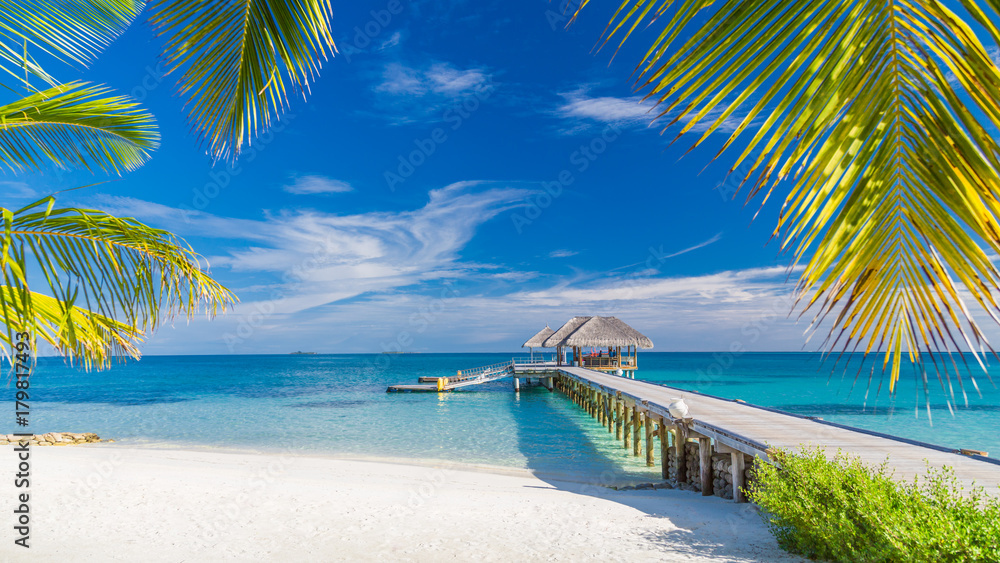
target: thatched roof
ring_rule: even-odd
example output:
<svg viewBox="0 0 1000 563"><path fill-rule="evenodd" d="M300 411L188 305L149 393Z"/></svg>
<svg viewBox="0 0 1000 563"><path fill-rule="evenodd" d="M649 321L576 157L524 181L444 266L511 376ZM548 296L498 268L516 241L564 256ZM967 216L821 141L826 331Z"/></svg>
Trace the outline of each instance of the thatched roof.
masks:
<svg viewBox="0 0 1000 563"><path fill-rule="evenodd" d="M521 347L538 348L544 348L543 342L556 331L554 330L547 326L541 330L525 342Z"/></svg>
<svg viewBox="0 0 1000 563"><path fill-rule="evenodd" d="M543 347L548 348L554 348L558 346L564 346L563 341L584 323L592 317L574 317L557 330L543 342Z"/></svg>
<svg viewBox="0 0 1000 563"><path fill-rule="evenodd" d="M575 317L551 336L545 341L546 347L565 346L599 346L603 347L618 346L635 346L639 348L650 349L654 346L650 339L616 317L594 317Z"/></svg>

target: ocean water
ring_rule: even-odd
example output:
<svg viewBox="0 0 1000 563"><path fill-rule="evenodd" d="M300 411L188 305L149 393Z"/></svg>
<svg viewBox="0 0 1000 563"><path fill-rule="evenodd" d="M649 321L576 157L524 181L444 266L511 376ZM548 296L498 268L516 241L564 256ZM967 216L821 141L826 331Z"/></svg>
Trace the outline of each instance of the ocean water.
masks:
<svg viewBox="0 0 1000 563"><path fill-rule="evenodd" d="M385 393L388 384L413 383L422 375L446 376L463 369L509 360L511 354L410 354L400 355L151 356L101 372L80 371L55 358L41 358L31 380L31 432L93 432L124 444L150 447L226 448L257 451L288 450L304 454L444 460L523 468L588 479L610 472L627 479L649 478L659 473L624 451L609 433L559 393L532 386L515 395L509 379L449 393ZM1000 390L980 371L965 374L968 407L953 376L952 385L959 404L949 409L950 391L931 373L929 389L930 420L922 383L909 371L891 397L885 385L879 392L880 371L876 368L871 386L868 382L872 361L862 365L859 359L836 366L816 354L774 353L719 354L703 353L640 353L638 378L712 395L734 399L941 445L979 449L1000 458ZM15 432L12 411L0 425L0 432ZM993 380L1000 386L1000 369L993 367ZM14 410L12 385L8 383L10 411ZM974 391L970 376L974 375L982 396Z"/></svg>

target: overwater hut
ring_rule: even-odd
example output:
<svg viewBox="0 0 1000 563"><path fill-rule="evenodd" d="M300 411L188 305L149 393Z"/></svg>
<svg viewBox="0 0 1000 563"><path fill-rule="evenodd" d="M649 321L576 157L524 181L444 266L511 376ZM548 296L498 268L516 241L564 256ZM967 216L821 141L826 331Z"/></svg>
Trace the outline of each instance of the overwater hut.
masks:
<svg viewBox="0 0 1000 563"><path fill-rule="evenodd" d="M556 332L547 325L543 329L527 340L522 346L522 348L527 347L529 348L529 353L534 360L533 349L536 348L545 348L544 343L546 339Z"/></svg>
<svg viewBox="0 0 1000 563"><path fill-rule="evenodd" d="M563 348L569 348L572 352L570 364L607 372L628 371L637 370L637 349L653 349L653 344L650 339L616 317L593 317L574 317L542 342L543 347L557 347L557 362L562 366L564 361Z"/></svg>

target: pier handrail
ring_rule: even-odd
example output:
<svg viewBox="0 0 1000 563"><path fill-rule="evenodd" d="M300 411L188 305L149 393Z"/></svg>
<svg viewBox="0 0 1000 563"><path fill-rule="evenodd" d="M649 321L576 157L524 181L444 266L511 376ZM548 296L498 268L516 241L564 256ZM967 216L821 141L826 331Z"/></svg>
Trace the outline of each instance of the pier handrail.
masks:
<svg viewBox="0 0 1000 563"><path fill-rule="evenodd" d="M554 356L550 359L546 359L543 357L537 357L533 358L528 356L521 356L519 357L513 357L512 362L516 365L533 365L548 364L555 363L556 359Z"/></svg>
<svg viewBox="0 0 1000 563"><path fill-rule="evenodd" d="M462 380L475 378L482 375L495 372L502 372L510 369L514 366L513 361L506 361L498 363L465 370L459 370L458 373L457 378Z"/></svg>

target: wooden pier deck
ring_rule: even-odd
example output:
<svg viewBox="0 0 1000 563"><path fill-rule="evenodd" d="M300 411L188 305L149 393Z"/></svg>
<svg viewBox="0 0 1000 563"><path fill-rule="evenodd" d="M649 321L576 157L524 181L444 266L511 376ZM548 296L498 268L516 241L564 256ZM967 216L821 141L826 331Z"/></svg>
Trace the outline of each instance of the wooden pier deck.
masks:
<svg viewBox="0 0 1000 563"><path fill-rule="evenodd" d="M627 435L630 423L629 410L633 413L635 454L639 455L639 440L643 437L635 421L651 421L646 432L647 464L653 465L653 440L659 437L662 455L668 451L666 431L682 437L681 444L694 441L710 450L700 458L711 460L713 453L732 453L734 465L742 466L746 460L736 452L768 460L767 448L795 449L804 446L817 446L831 455L839 449L872 465L878 465L888 457L890 466L899 480L911 480L915 475L924 474L928 465L932 467L951 466L966 489L974 482L994 494L1000 494L1000 461L980 456L962 455L955 450L852 428L734 401L581 368L560 366L548 368L557 381L557 387L579 400L582 389L584 396L583 405L611 431L614 424L620 424L623 417ZM689 414L682 420L671 418L667 407L676 398L683 398L689 407ZM928 426L927 442L934 442L933 427ZM742 478L733 471L733 484L742 484ZM662 461L665 479L667 463ZM524 373L518 365L516 374ZM737 494L736 501L745 500ZM707 479L703 471L702 484Z"/></svg>

